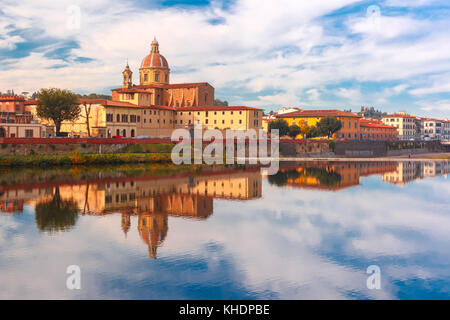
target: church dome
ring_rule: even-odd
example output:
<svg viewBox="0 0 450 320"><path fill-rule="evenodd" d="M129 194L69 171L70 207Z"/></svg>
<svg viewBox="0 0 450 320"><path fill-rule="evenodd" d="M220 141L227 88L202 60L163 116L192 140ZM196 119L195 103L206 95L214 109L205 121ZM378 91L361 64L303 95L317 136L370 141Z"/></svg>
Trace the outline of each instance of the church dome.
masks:
<svg viewBox="0 0 450 320"><path fill-rule="evenodd" d="M141 64L141 68L169 68L167 61L164 56L159 53L159 44L155 37L151 44L151 49L150 54L149 54L143 59Z"/></svg>
<svg viewBox="0 0 450 320"><path fill-rule="evenodd" d="M162 55L157 52L151 52L150 54L145 57L142 61L141 66L141 68L154 68L152 67L161 68L169 68L166 58Z"/></svg>

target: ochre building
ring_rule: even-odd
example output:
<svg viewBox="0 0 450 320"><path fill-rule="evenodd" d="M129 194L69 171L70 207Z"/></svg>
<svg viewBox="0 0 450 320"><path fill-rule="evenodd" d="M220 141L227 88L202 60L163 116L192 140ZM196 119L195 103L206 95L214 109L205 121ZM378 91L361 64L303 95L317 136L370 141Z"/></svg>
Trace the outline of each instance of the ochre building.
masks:
<svg viewBox="0 0 450 320"><path fill-rule="evenodd" d="M170 70L168 62L159 50L159 45L155 38L151 44L150 52L142 61L139 70L139 85L133 84L133 73L128 63L122 73L122 87L112 90L112 101L99 99L80 99L81 115L76 121L67 121L62 124L61 131L76 136L82 136L113 137L117 136L126 137L146 136L153 137L170 137L174 129L181 128L191 128L196 124L200 125L205 129L228 129L239 130L258 129L262 128L262 109L244 106L228 106L222 107L214 106L214 87L205 82L174 84L170 84ZM36 114L36 101L27 102L32 113ZM89 119L89 124L85 119Z"/></svg>

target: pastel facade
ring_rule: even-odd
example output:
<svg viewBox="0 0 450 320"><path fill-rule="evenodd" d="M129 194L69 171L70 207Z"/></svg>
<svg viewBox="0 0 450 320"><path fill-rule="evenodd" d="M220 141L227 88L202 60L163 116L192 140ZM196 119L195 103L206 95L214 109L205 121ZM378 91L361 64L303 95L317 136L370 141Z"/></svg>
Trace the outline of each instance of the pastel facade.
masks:
<svg viewBox="0 0 450 320"><path fill-rule="evenodd" d="M25 98L23 96L11 95L0 95L0 137L21 138L31 138L48 137L49 134L52 135L53 129L51 125L47 126L38 122L29 109L26 104Z"/></svg>
<svg viewBox="0 0 450 320"><path fill-rule="evenodd" d="M300 110L298 111L276 115L276 118L286 120L289 126L294 125L292 124L298 125L301 120L305 120L310 127L316 126L318 122L322 119L326 117L334 117L341 121L342 127L338 132L333 135L333 139L359 139L360 126L359 122L361 117L353 113L336 110ZM300 134L297 138L303 138Z"/></svg>
<svg viewBox="0 0 450 320"><path fill-rule="evenodd" d="M396 127L398 132L398 136L399 140L409 140L419 138L417 135L417 131L415 121L415 117L410 115L403 112L398 113L384 116L383 116L382 120L383 124Z"/></svg>
<svg viewBox="0 0 450 320"><path fill-rule="evenodd" d="M160 54L158 41L154 40L151 45L150 53L143 59L139 71L140 85L133 85L133 73L128 64L122 73L123 78L122 87L112 90L112 101L100 99L80 99L81 114L79 118L74 121L64 121L60 130L74 136L80 136L113 137L117 136L128 137L146 136L153 137L170 137L174 129L181 128L193 128L197 123L205 129L230 129L237 130L260 129L262 125L262 109L243 106L230 106L222 107L214 106L214 88L206 82L194 83L170 84L170 70L166 59ZM36 101L27 102L32 113L36 115ZM88 128L87 117L89 121L89 131ZM42 120L43 124L49 121Z"/></svg>
<svg viewBox="0 0 450 320"><path fill-rule="evenodd" d="M397 128L393 126L384 125L380 120L376 120L360 119L360 139L363 140L387 141L393 141L398 139L398 135Z"/></svg>
<svg viewBox="0 0 450 320"><path fill-rule="evenodd" d="M422 137L427 138L429 138L433 140L442 140L445 135L445 122L441 120L437 119L426 118L422 118L422 128L421 133Z"/></svg>

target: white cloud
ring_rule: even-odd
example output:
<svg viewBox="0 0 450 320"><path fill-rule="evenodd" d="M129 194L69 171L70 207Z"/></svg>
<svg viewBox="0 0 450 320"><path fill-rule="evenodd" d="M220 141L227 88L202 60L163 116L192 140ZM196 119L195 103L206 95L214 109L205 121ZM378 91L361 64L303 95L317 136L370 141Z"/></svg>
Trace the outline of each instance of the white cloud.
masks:
<svg viewBox="0 0 450 320"><path fill-rule="evenodd" d="M48 69L52 65L62 63L45 57L46 48L24 59L8 59L8 73L0 74L0 88L30 91L55 83L72 89L92 92L118 86L121 81L121 72L128 57L136 80L141 59L149 52L149 43L155 34L159 39L162 53L166 56L172 69L172 82L208 81L216 88L216 92L240 91L239 98L230 103L263 106L303 103L299 97L305 96L310 103L327 102L333 105L334 101L319 101L313 90L321 90L328 85L339 86L341 82L370 82L400 81L413 90L415 77L427 79L429 74L450 71L450 43L447 32L450 23L444 18L420 19L404 14L386 16L381 12L379 29L374 28L364 11L340 16L344 28L333 28L325 15L345 6L360 2L355 0L323 0L319 3L304 1L274 1L238 0L230 11L221 10L219 2L214 2L211 7L185 10L176 8L137 8L128 2L113 3L107 0L77 2L81 9L81 29L68 31L66 9L74 1L53 2L46 0L38 2L28 0L19 2L6 0L1 10L20 28L41 28L42 32L35 35L36 40L47 37L77 41L81 47L72 49L72 55L95 59L88 63L70 63L62 69ZM346 91L339 96L351 104L368 95L365 91L345 97ZM207 21L219 17L225 22L214 26ZM376 97L389 105L390 96ZM260 94L264 91L272 91L277 93Z"/></svg>

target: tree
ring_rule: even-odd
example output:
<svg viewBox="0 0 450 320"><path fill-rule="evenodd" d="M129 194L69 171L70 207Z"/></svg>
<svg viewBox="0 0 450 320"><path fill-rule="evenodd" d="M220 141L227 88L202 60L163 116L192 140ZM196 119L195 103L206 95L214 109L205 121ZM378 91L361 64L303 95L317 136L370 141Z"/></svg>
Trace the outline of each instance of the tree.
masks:
<svg viewBox="0 0 450 320"><path fill-rule="evenodd" d="M112 96L111 95L99 94L93 93L88 94L90 95L84 95L78 94L76 95L80 98L95 99L99 99L112 100Z"/></svg>
<svg viewBox="0 0 450 320"><path fill-rule="evenodd" d="M78 218L78 207L76 202L72 200L65 200L61 199L59 187L56 188L52 198L53 199L42 201L36 204L35 211L35 217L37 226L40 231L54 233L52 232L66 231L74 227Z"/></svg>
<svg viewBox="0 0 450 320"><path fill-rule="evenodd" d="M90 123L89 119L91 111L92 105L92 104L84 102L83 105L85 113L86 114L82 116L86 119L86 124L88 137L91 137L90 130Z"/></svg>
<svg viewBox="0 0 450 320"><path fill-rule="evenodd" d="M293 138L293 139L298 136L301 132L301 130L298 126L294 124L294 125L289 126L289 131L288 133L289 137Z"/></svg>
<svg viewBox="0 0 450 320"><path fill-rule="evenodd" d="M269 127L268 128L270 133L271 130L278 129L279 131L279 137L287 135L289 132L289 127L287 122L283 119L278 119L280 120L275 120L269 123Z"/></svg>
<svg viewBox="0 0 450 320"><path fill-rule="evenodd" d="M317 130L316 134L318 134L318 136L326 136L329 138L335 133L341 129L342 127L342 123L335 117L326 117L324 118L323 118L318 122L316 126Z"/></svg>
<svg viewBox="0 0 450 320"><path fill-rule="evenodd" d="M311 127L310 127L305 119L301 119L298 124L298 125L300 129L300 133L301 133L303 137L307 137L311 130Z"/></svg>
<svg viewBox="0 0 450 320"><path fill-rule="evenodd" d="M224 100L226 101L223 101L219 99L215 99L214 102L214 106L228 106L228 101Z"/></svg>
<svg viewBox="0 0 450 320"><path fill-rule="evenodd" d="M81 111L78 102L78 96L69 90L54 88L50 88L48 89L41 89L37 95L37 116L42 119L52 120L55 126L56 131L56 135L59 135L62 122L65 121L72 121L78 118Z"/></svg>

